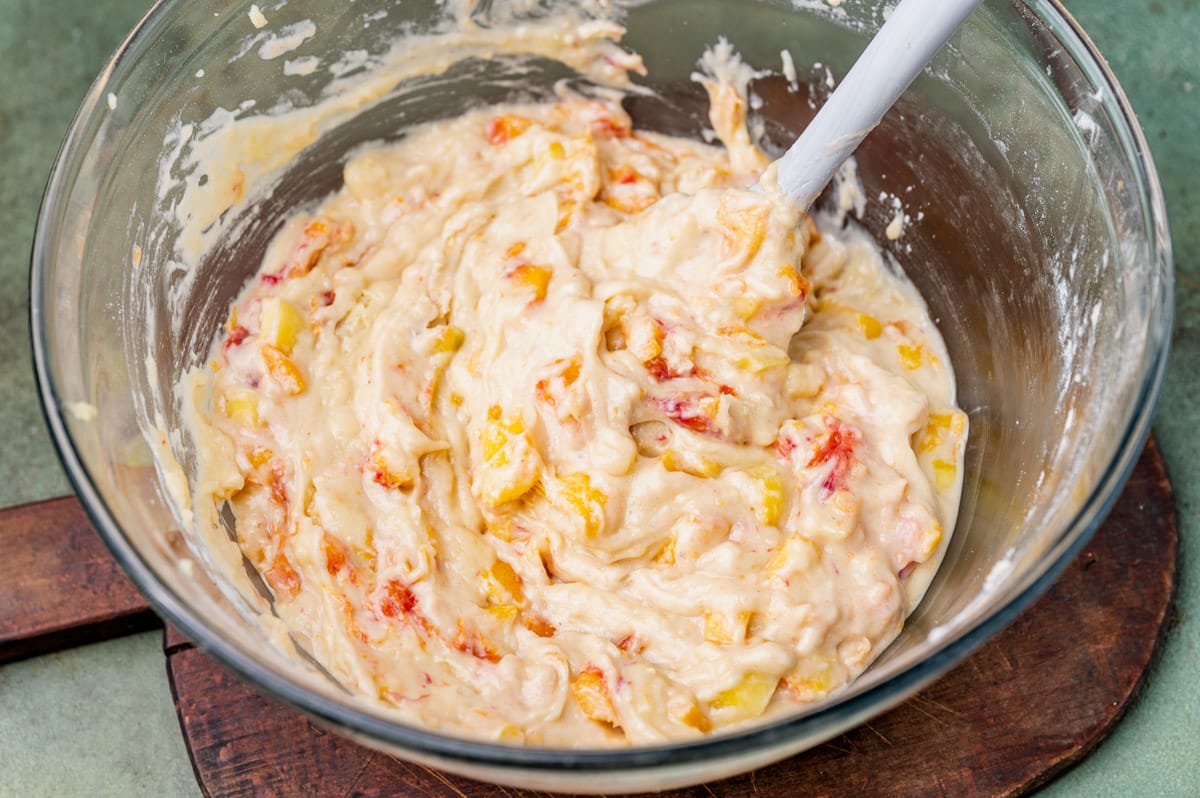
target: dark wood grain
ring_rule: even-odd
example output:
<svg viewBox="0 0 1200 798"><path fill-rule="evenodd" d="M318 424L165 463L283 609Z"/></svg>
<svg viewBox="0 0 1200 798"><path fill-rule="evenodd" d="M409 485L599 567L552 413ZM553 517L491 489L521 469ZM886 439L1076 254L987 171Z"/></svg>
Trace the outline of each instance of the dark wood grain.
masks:
<svg viewBox="0 0 1200 798"><path fill-rule="evenodd" d="M1039 602L963 664L900 707L824 745L761 771L696 788L658 794L670 798L697 796L769 796L802 794L829 796L1005 796L1022 794L1042 785L1093 749L1122 716L1136 695L1167 628L1175 589L1178 537L1173 495L1156 445L1151 440L1118 503L1089 546ZM528 798L541 793L486 785L391 759L314 727L299 713L263 697L176 637L168 648L168 669L181 723L201 788L208 796L435 796L439 798Z"/></svg>
<svg viewBox="0 0 1200 798"><path fill-rule="evenodd" d="M0 510L0 664L71 646L153 628L160 622L111 557L74 496Z"/></svg>

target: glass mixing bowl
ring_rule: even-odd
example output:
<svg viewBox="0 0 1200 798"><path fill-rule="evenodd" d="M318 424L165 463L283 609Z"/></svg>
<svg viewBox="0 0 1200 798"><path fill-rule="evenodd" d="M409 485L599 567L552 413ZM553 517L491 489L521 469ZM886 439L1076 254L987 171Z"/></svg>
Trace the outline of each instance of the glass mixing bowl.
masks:
<svg viewBox="0 0 1200 798"><path fill-rule="evenodd" d="M407 53L390 47L397 35L432 30L446 11L434 0L265 3L269 26L255 29L246 3L163 1L133 31L93 86L70 128L45 192L33 253L31 302L35 361L48 422L81 500L115 556L163 616L239 675L326 725L383 751L467 776L534 788L613 792L696 783L759 767L816 744L898 703L961 660L1041 594L1087 541L1123 484L1147 434L1167 355L1172 307L1171 256L1162 197L1148 149L1121 89L1085 35L1057 2L988 0L860 149L857 162L867 197L900 196L914 221L900 240L880 239L922 291L948 345L971 428L961 515L941 571L900 637L853 686L808 709L741 732L681 744L611 750L520 748L463 740L404 725L354 699L302 658L285 656L228 581L190 544L147 444L157 415L185 472L191 459L170 389L184 369L199 361L286 210L337 188L346 153L364 141L395 138L413 124L458 113L468 105L542 93L570 71L549 61L479 53L437 75L412 78L329 121L321 138L251 191L247 204L213 219L214 246L186 269L179 262L178 181L188 177L184 156L221 108L229 116L251 116L280 104L312 105L348 77L380 60L402 65ZM776 74L755 80L767 143L782 148L806 122L826 91L826 70L842 75L883 18L880 4L717 0L653 0L626 4L627 45L644 56L655 95L632 98L628 107L642 126L698 137L706 123L704 91L688 79L703 48L724 34L757 69L778 68L783 48L801 65L799 92ZM894 215L890 202L870 201L862 222L878 235ZM298 49L274 59L267 45L290 33ZM498 9L482 1L473 12L483 24ZM295 68L301 56L321 59L314 72ZM539 15L547 4L526 3L523 13Z"/></svg>

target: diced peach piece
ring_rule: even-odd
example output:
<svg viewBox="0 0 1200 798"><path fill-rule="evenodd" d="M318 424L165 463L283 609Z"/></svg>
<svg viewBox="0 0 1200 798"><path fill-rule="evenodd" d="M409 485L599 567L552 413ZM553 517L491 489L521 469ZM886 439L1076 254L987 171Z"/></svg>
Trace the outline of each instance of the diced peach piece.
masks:
<svg viewBox="0 0 1200 798"><path fill-rule="evenodd" d="M954 413L929 413L929 426L944 429L949 429L951 425Z"/></svg>
<svg viewBox="0 0 1200 798"><path fill-rule="evenodd" d="M263 576L277 598L281 598L289 601L295 598L301 588L301 578L285 555L281 552L276 555L269 568L263 571Z"/></svg>
<svg viewBox="0 0 1200 798"><path fill-rule="evenodd" d="M966 433L967 419L966 414L960 411L954 411L951 415L951 432L956 436L960 438Z"/></svg>
<svg viewBox="0 0 1200 798"><path fill-rule="evenodd" d="M543 638L549 638L554 636L556 632L555 627L547 620L541 616L536 614L526 613L522 618L522 622L525 627L536 635Z"/></svg>
<svg viewBox="0 0 1200 798"><path fill-rule="evenodd" d="M779 522L784 498L782 481L776 468L769 464L764 464L745 469L745 473L758 484L760 495L759 501L754 504L754 511L759 522L766 526L774 526Z"/></svg>
<svg viewBox="0 0 1200 798"><path fill-rule="evenodd" d="M513 538L514 525L511 518L503 517L492 521L488 522L485 527L486 532L500 540L507 542L511 542Z"/></svg>
<svg viewBox="0 0 1200 798"><path fill-rule="evenodd" d="M940 543L943 537L943 529L940 523L935 522L927 531L927 532L921 540L921 546L917 552L922 561L927 560L934 552Z"/></svg>
<svg viewBox="0 0 1200 798"><path fill-rule="evenodd" d="M916 452L932 452L943 444L951 422L951 414L945 413L931 413L925 428L916 435Z"/></svg>
<svg viewBox="0 0 1200 798"><path fill-rule="evenodd" d="M762 306L762 302L759 298L745 294L739 294L733 298L733 309L737 316L744 321L751 319L759 310Z"/></svg>
<svg viewBox="0 0 1200 798"><path fill-rule="evenodd" d="M879 338L882 333L883 327L882 323L874 317L866 314L859 314L857 320L862 333L866 339L871 340Z"/></svg>
<svg viewBox="0 0 1200 798"><path fill-rule="evenodd" d="M469 626L460 618L457 623L458 628L453 644L456 649L479 659L494 663L499 662L502 657L492 644L487 639L482 632Z"/></svg>
<svg viewBox="0 0 1200 798"><path fill-rule="evenodd" d="M487 607L486 611L501 621L509 621L515 619L519 614L519 607L513 604L495 604Z"/></svg>
<svg viewBox="0 0 1200 798"><path fill-rule="evenodd" d="M313 268L324 251L333 243L343 243L353 238L355 231L353 223L346 220L333 221L325 218L316 218L304 228L300 240L294 248L281 272L273 275L263 275L268 283L277 282L283 277L291 277L305 274Z"/></svg>
<svg viewBox="0 0 1200 798"><path fill-rule="evenodd" d="M555 230L555 234L561 233L570 223L577 205L576 201L566 200L559 200L557 209L558 215Z"/></svg>
<svg viewBox="0 0 1200 798"><path fill-rule="evenodd" d="M300 394L306 389L306 383L298 367L286 354L272 344L265 344L261 349L261 353L267 368L267 372L280 388L290 395L295 396Z"/></svg>
<svg viewBox="0 0 1200 798"><path fill-rule="evenodd" d="M256 448L247 455L248 462L255 468L261 468L271 461L274 455L271 449L263 447Z"/></svg>
<svg viewBox="0 0 1200 798"><path fill-rule="evenodd" d="M537 484L541 476L541 463L539 455L526 434L524 424L520 418L505 418L499 406L492 406L482 434L481 447L483 466L479 479L482 496L487 503L494 507L521 497Z"/></svg>
<svg viewBox="0 0 1200 798"><path fill-rule="evenodd" d="M492 566L483 573L489 597L495 604L514 603L519 604L524 601L524 596L521 578L510 565L502 560L497 560Z"/></svg>
<svg viewBox="0 0 1200 798"><path fill-rule="evenodd" d="M764 343L763 345L750 348L734 361L734 365L740 370L756 374L770 369L789 365L791 361L786 351L777 347Z"/></svg>
<svg viewBox="0 0 1200 798"><path fill-rule="evenodd" d="M763 715L779 683L777 678L763 674L753 672L746 675L738 684L719 693L710 703L710 708L720 713L721 720L725 722L733 722L755 718Z"/></svg>
<svg viewBox="0 0 1200 798"><path fill-rule="evenodd" d="M603 671L595 665L588 665L577 674L571 685L573 696L586 716L593 721L619 727L617 715L609 694Z"/></svg>
<svg viewBox="0 0 1200 798"><path fill-rule="evenodd" d="M564 397L566 392L578 379L582 365L582 360L578 355L567 360L561 360L555 361L554 365L562 367L558 375L541 379L535 384L535 394L538 400L551 406L556 406Z"/></svg>
<svg viewBox="0 0 1200 798"><path fill-rule="evenodd" d="M716 217L723 228L723 257L730 257L740 252L745 261L749 261L758 253L765 239L770 210L768 206L756 197L745 197L734 194L728 194L722 198Z"/></svg>
<svg viewBox="0 0 1200 798"><path fill-rule="evenodd" d="M524 424L518 419L504 419L498 406L492 406L489 410L488 424L482 442L484 461L498 465L505 465L508 461L508 449L513 436L521 435L524 431Z"/></svg>
<svg viewBox="0 0 1200 798"><path fill-rule="evenodd" d="M605 523L604 509L607 502L607 495L602 491L592 487L590 477L587 473L580 472L569 474L560 478L563 498L569 507L583 520L585 535L589 538L594 538L603 530Z"/></svg>
<svg viewBox="0 0 1200 798"><path fill-rule="evenodd" d="M654 204L659 198L658 186L653 180L639 172L630 165L622 165L608 170L607 184L602 195L603 201L612 208L626 214L636 214Z"/></svg>
<svg viewBox="0 0 1200 798"><path fill-rule="evenodd" d="M956 481L957 473L956 467L954 463L939 459L932 462L935 485L939 491L947 491L953 488Z"/></svg>
<svg viewBox="0 0 1200 798"><path fill-rule="evenodd" d="M784 688L797 700L803 703L807 703L818 700L830 692L833 686L832 680L833 676L829 663L819 661L802 663L792 672L785 676L783 683Z"/></svg>
<svg viewBox="0 0 1200 798"><path fill-rule="evenodd" d="M225 415L243 427L255 427L259 426L258 399L257 394L249 388L234 388L227 392L225 398L224 409Z"/></svg>
<svg viewBox="0 0 1200 798"><path fill-rule="evenodd" d="M712 722L704 712L694 701L685 712L679 718L681 722L703 733L711 732L712 726Z"/></svg>
<svg viewBox="0 0 1200 798"><path fill-rule="evenodd" d="M653 562L663 565L673 565L676 561L676 554L675 550L676 544L676 539L673 535L663 545L653 559Z"/></svg>
<svg viewBox="0 0 1200 798"><path fill-rule="evenodd" d="M904 344L898 345L898 351L902 364L910 370L917 370L922 364L923 356L922 347Z"/></svg>
<svg viewBox="0 0 1200 798"><path fill-rule="evenodd" d="M376 452L371 458L368 464L372 480L383 487L392 490L405 488L411 485L413 481L413 475L406 469L398 469L388 463L382 453Z"/></svg>
<svg viewBox="0 0 1200 798"><path fill-rule="evenodd" d="M514 114L506 114L489 119L486 131L486 138L491 145L503 145L524 133L534 124L532 120Z"/></svg>
<svg viewBox="0 0 1200 798"><path fill-rule="evenodd" d="M806 363L791 363L788 367L786 381L786 390L790 398L813 398L819 393L824 384L825 372L820 366Z"/></svg>
<svg viewBox="0 0 1200 798"><path fill-rule="evenodd" d="M793 296L802 301L807 297L810 287L808 280L799 273L796 267L790 264L786 264L785 266L781 267L778 273L780 277L787 281L789 291Z"/></svg>
<svg viewBox="0 0 1200 798"><path fill-rule="evenodd" d="M532 290L534 298L531 302L536 303L545 299L552 274L551 270L529 264L521 264L508 272L506 276L516 284L526 286Z"/></svg>
<svg viewBox="0 0 1200 798"><path fill-rule="evenodd" d="M461 348L465 340L465 332L460 328L451 325L447 325L442 327L437 339L433 347L433 352L438 353L454 352Z"/></svg>
<svg viewBox="0 0 1200 798"><path fill-rule="evenodd" d="M704 638L707 642L719 645L728 645L744 640L752 613L745 611L737 613L732 619L724 613L718 612L705 612Z"/></svg>
<svg viewBox="0 0 1200 798"><path fill-rule="evenodd" d="M290 355L304 327L304 321L296 309L284 299L277 297L267 297L261 301L260 312L259 338L262 343L273 345L284 354Z"/></svg>
<svg viewBox="0 0 1200 798"><path fill-rule="evenodd" d="M664 469L670 472L680 472L707 479L715 478L722 472L721 464L711 459L696 455L685 456L672 449L666 449L661 456L661 462Z"/></svg>

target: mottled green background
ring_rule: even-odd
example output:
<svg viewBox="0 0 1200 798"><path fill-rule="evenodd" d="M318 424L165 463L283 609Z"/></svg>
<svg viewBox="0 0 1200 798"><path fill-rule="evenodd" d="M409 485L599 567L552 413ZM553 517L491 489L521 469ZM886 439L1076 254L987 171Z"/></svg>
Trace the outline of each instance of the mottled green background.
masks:
<svg viewBox="0 0 1200 798"><path fill-rule="evenodd" d="M1158 163L1170 211L1177 266L1177 317L1174 350L1156 429L1176 488L1183 539L1178 621L1138 703L1099 750L1044 791L1053 796L1200 796L1200 590L1190 569L1200 543L1197 510L1200 487L1195 452L1200 443L1200 328L1200 212L1193 183L1200 172L1200 6L1199 0L1068 0L1067 4L1106 55L1136 109ZM54 155L79 101L108 56L149 5L145 0L0 0L0 331L0 507L68 493L38 407L30 365L27 324L28 258L38 201ZM0 796L190 796L199 794L179 734L164 671L159 635L154 632L0 668Z"/></svg>

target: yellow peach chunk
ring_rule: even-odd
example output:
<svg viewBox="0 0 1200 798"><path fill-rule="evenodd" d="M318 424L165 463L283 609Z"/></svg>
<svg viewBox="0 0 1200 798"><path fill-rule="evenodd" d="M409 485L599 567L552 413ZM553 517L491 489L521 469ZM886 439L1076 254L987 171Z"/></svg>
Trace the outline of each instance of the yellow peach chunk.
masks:
<svg viewBox="0 0 1200 798"><path fill-rule="evenodd" d="M541 475L541 459L527 435L522 421L518 418L504 418L498 405L489 409L489 416L482 435L481 446L483 466L479 479L482 496L487 503L494 507L521 497L536 485Z"/></svg>
<svg viewBox="0 0 1200 798"><path fill-rule="evenodd" d="M490 119L486 129L486 138L492 145L501 145L521 135L535 123L531 120L514 114L506 114Z"/></svg>
<svg viewBox="0 0 1200 798"><path fill-rule="evenodd" d="M743 320L749 320L757 313L761 306L761 300L755 297L742 294L733 298L733 308L738 317Z"/></svg>
<svg viewBox="0 0 1200 798"><path fill-rule="evenodd" d="M487 607L486 611L498 620L506 622L515 619L519 613L519 607L513 604L495 604Z"/></svg>
<svg viewBox="0 0 1200 798"><path fill-rule="evenodd" d="M778 275L786 281L788 288L790 294L801 299L806 296L809 290L809 285L807 279L800 275L796 267L790 264L786 264L778 270Z"/></svg>
<svg viewBox="0 0 1200 798"><path fill-rule="evenodd" d="M723 612L705 612L704 637L706 642L718 645L728 645L744 640L752 613L747 611L740 611L732 619Z"/></svg>
<svg viewBox="0 0 1200 798"><path fill-rule="evenodd" d="M719 693L710 703L710 708L719 714L720 719L724 722L733 722L755 718L763 714L776 690L779 680L775 677L764 674L750 672L738 684Z"/></svg>
<svg viewBox="0 0 1200 798"><path fill-rule="evenodd" d="M514 602L520 605L524 600L521 578L510 565L502 560L497 560L491 567L483 573L489 597L496 604L510 603Z"/></svg>
<svg viewBox="0 0 1200 798"><path fill-rule="evenodd" d="M571 687L573 696L586 716L593 721L619 727L616 711L611 700L603 672L596 666L588 665L572 680Z"/></svg>
<svg viewBox="0 0 1200 798"><path fill-rule="evenodd" d="M722 225L723 244L722 255L727 258L740 251L745 260L750 260L758 253L765 239L770 208L759 198L730 193L722 197L717 213L717 221Z"/></svg>
<svg viewBox="0 0 1200 798"><path fill-rule="evenodd" d="M786 379L786 388L789 398L812 398L817 396L824 384L825 376L824 369L816 365L804 363L791 363L788 368Z"/></svg>
<svg viewBox="0 0 1200 798"><path fill-rule="evenodd" d="M918 433L916 451L921 452L932 452L944 443L944 431L934 423L929 423L922 432Z"/></svg>
<svg viewBox="0 0 1200 798"><path fill-rule="evenodd" d="M812 702L828 694L832 687L833 674L831 670L830 663L822 661L808 661L803 663L785 677L783 681L784 688L802 703Z"/></svg>
<svg viewBox="0 0 1200 798"><path fill-rule="evenodd" d="M266 365L268 373L278 386L288 394L294 396L302 394L306 387L306 383L299 369L293 361L278 348L270 344L265 344L261 349L261 354Z"/></svg>
<svg viewBox="0 0 1200 798"><path fill-rule="evenodd" d="M898 346L899 357L904 366L910 370L917 370L922 364L922 347L903 344Z"/></svg>
<svg viewBox="0 0 1200 798"><path fill-rule="evenodd" d="M256 468L261 468L271 461L274 455L271 449L263 447L253 449L254 450L248 454L247 459L250 464Z"/></svg>
<svg viewBox="0 0 1200 798"><path fill-rule="evenodd" d="M693 702L686 711L679 718L682 723L704 733L711 731L712 727L711 721L701 708Z"/></svg>
<svg viewBox="0 0 1200 798"><path fill-rule="evenodd" d="M668 448L663 453L660 460L664 469L670 472L680 472L689 474L697 477L709 479L717 477L722 471L721 464L713 460L691 453L686 456Z"/></svg>
<svg viewBox="0 0 1200 798"><path fill-rule="evenodd" d="M957 475L957 469L954 463L943 460L934 460L932 464L935 484L939 491L947 491L953 488L955 484Z"/></svg>
<svg viewBox="0 0 1200 798"><path fill-rule="evenodd" d="M734 364L740 370L757 374L772 368L776 368L789 365L791 361L786 351L777 347L769 345L765 345L750 350L742 356L735 359Z"/></svg>
<svg viewBox="0 0 1200 798"><path fill-rule="evenodd" d="M552 273L549 269L528 264L522 264L511 270L508 274L508 278L518 284L531 288L534 296L533 302L539 302L546 297Z"/></svg>
<svg viewBox="0 0 1200 798"><path fill-rule="evenodd" d="M869 340L877 339L882 333L883 326L880 321L872 316L865 314L858 314L858 324L865 338Z"/></svg>
<svg viewBox="0 0 1200 798"><path fill-rule="evenodd" d="M268 297L262 300L260 307L260 323L259 336L262 343L272 345L284 354L290 355L304 327L304 322L298 311L287 301L277 297Z"/></svg>
<svg viewBox="0 0 1200 798"><path fill-rule="evenodd" d="M432 350L436 353L455 352L460 349L465 339L465 334L462 329L451 325L447 325L442 328Z"/></svg>
<svg viewBox="0 0 1200 798"><path fill-rule="evenodd" d="M774 573L787 567L791 563L795 562L795 568L802 572L806 570L821 557L821 551L810 538L802 536L792 536L787 539L775 552L765 567L766 573Z"/></svg>
<svg viewBox="0 0 1200 798"><path fill-rule="evenodd" d="M676 558L675 551L676 539L673 535L662 546L653 558L654 563L664 565L671 565L675 564Z"/></svg>
<svg viewBox="0 0 1200 798"><path fill-rule="evenodd" d="M400 489L411 485L413 481L413 475L406 469L398 469L388 463L381 453L377 453L369 461L369 474L374 482L388 489Z"/></svg>
<svg viewBox="0 0 1200 798"><path fill-rule="evenodd" d="M225 398L224 409L225 415L243 427L255 427L259 425L258 401L257 395L252 389L234 389L228 392Z"/></svg>
<svg viewBox="0 0 1200 798"><path fill-rule="evenodd" d="M953 413L929 413L929 426L944 429L949 429L954 415Z"/></svg>
<svg viewBox="0 0 1200 798"><path fill-rule="evenodd" d="M576 207L577 203L573 201L559 201L557 211L557 218L555 230L555 234L561 233L569 225Z"/></svg>
<svg viewBox="0 0 1200 798"><path fill-rule="evenodd" d="M758 520L765 526L774 526L779 522L784 498L782 481L776 468L768 464L764 464L745 469L745 473L757 482L760 495L759 501L754 504L754 511Z"/></svg>
<svg viewBox="0 0 1200 798"><path fill-rule="evenodd" d="M965 413L958 411L952 412L951 425L951 432L957 437L961 438L966 432L967 422L967 418Z"/></svg>
<svg viewBox="0 0 1200 798"><path fill-rule="evenodd" d="M580 472L567 475L561 478L562 496L570 508L583 519L585 535L590 538L596 537L603 529L605 521L604 508L608 498L605 493L591 486L590 476L586 473Z"/></svg>
<svg viewBox="0 0 1200 798"><path fill-rule="evenodd" d="M941 541L943 536L943 529L941 525L935 522L921 541L923 545L918 554L922 561L928 559L934 552Z"/></svg>
<svg viewBox="0 0 1200 798"><path fill-rule="evenodd" d="M511 542L513 538L514 525L510 518L505 517L487 523L485 527L486 533L506 542Z"/></svg>

